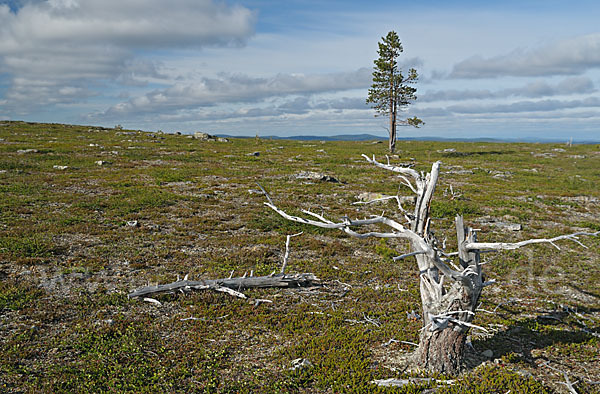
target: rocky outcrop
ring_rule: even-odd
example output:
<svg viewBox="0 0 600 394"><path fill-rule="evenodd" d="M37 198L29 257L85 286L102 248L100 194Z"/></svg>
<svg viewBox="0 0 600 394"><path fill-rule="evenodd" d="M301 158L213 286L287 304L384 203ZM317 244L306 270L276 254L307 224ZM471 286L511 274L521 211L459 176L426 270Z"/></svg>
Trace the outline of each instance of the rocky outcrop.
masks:
<svg viewBox="0 0 600 394"><path fill-rule="evenodd" d="M199 131L194 133L194 138L203 141L209 141L224 142L228 142L230 141L226 138L211 135L207 133L201 132L200 133Z"/></svg>

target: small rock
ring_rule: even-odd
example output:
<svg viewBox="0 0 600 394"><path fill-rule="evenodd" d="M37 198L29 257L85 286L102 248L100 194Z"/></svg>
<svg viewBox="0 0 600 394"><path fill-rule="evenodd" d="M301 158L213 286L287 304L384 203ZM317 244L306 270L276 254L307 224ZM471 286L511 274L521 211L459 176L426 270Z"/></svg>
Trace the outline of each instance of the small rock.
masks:
<svg viewBox="0 0 600 394"><path fill-rule="evenodd" d="M132 220L134 221L127 221L126 224L127 226L132 227L139 227L139 224L137 220Z"/></svg>
<svg viewBox="0 0 600 394"><path fill-rule="evenodd" d="M99 160L95 162L96 165L101 166L109 164L109 162L101 160Z"/></svg>
<svg viewBox="0 0 600 394"><path fill-rule="evenodd" d="M494 354L492 350L488 349L482 352L483 357L484 356L491 359L492 358Z"/></svg>
<svg viewBox="0 0 600 394"><path fill-rule="evenodd" d="M407 320L420 320L420 315L416 312L413 310L410 311L412 312L406 312L407 314Z"/></svg>
<svg viewBox="0 0 600 394"><path fill-rule="evenodd" d="M60 165L54 165L53 168L56 169L61 170L65 170L69 167L68 166Z"/></svg>
<svg viewBox="0 0 600 394"><path fill-rule="evenodd" d="M147 227L149 230L158 232L162 230L161 229L160 225L151 223L151 224L146 225L146 229Z"/></svg>
<svg viewBox="0 0 600 394"><path fill-rule="evenodd" d="M582 203L596 203L600 202L600 199L590 196L580 196L570 197L566 196L564 197L559 197L561 200L566 201Z"/></svg>
<svg viewBox="0 0 600 394"><path fill-rule="evenodd" d="M504 179L512 177L512 172L508 171L504 172L500 171L494 171L490 172L494 175L491 175L495 178Z"/></svg>
<svg viewBox="0 0 600 394"><path fill-rule="evenodd" d="M553 149L552 150L552 151L557 152L566 152L566 150L562 148L555 148Z"/></svg>
<svg viewBox="0 0 600 394"><path fill-rule="evenodd" d="M316 181L323 181L327 182L340 183L337 179L332 176L312 171L302 171L294 176L297 179L304 179Z"/></svg>
<svg viewBox="0 0 600 394"><path fill-rule="evenodd" d="M256 151L251 153L245 154L248 156L253 156L257 157L260 156L260 152Z"/></svg>
<svg viewBox="0 0 600 394"><path fill-rule="evenodd" d="M291 370L301 370L313 366L313 363L306 359L300 358L292 360L291 364L292 364Z"/></svg>
<svg viewBox="0 0 600 394"><path fill-rule="evenodd" d="M339 183L339 181L335 178L329 175L324 175L320 180L320 181L336 183Z"/></svg>
<svg viewBox="0 0 600 394"><path fill-rule="evenodd" d="M553 158L557 155L548 152L540 153L531 152L534 157L547 158Z"/></svg>
<svg viewBox="0 0 600 394"><path fill-rule="evenodd" d="M17 153L23 154L32 153L39 153L39 150L37 149L20 149L22 150L17 150Z"/></svg>
<svg viewBox="0 0 600 394"><path fill-rule="evenodd" d="M207 140L212 139L212 136L210 134L202 132L195 132L194 134L194 138L202 140Z"/></svg>
<svg viewBox="0 0 600 394"><path fill-rule="evenodd" d="M518 223L514 223L502 221L492 217L487 216L476 220L482 224L496 227L507 230L514 231L522 231L522 225Z"/></svg>
<svg viewBox="0 0 600 394"><path fill-rule="evenodd" d="M450 170L443 173L447 174L451 174L462 175L473 174L475 173L471 170L467 169L462 169L458 170Z"/></svg>

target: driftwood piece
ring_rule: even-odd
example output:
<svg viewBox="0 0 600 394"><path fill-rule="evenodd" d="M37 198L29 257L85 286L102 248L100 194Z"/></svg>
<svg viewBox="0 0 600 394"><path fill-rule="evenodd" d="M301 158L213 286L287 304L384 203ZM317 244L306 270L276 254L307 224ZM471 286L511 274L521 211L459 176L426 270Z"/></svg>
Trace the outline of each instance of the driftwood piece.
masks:
<svg viewBox="0 0 600 394"><path fill-rule="evenodd" d="M283 288L290 288L314 286L319 284L319 280L313 273L302 273L300 274L278 274L266 276L250 277L240 277L223 279L191 280L185 279L166 284L143 287L128 294L129 298L143 297L160 293L173 293L179 291L202 290L212 290L226 292L241 298L247 298L238 290L252 288L268 288L272 287Z"/></svg>

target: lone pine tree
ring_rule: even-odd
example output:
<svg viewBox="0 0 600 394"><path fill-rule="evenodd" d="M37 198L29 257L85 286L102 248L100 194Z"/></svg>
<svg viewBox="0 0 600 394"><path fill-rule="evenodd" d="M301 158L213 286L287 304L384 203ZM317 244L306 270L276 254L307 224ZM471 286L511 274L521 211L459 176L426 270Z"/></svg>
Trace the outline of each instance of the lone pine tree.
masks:
<svg viewBox="0 0 600 394"><path fill-rule="evenodd" d="M395 149L396 138L396 127L398 123L398 110L406 107L416 99L416 88L410 85L417 83L418 75L414 68L409 69L408 74L404 76L398 66L397 58L404 51L396 31L390 31L379 44L378 52L379 56L374 62L373 83L368 92L367 103L371 103L373 108L381 115L389 115L389 150L393 153ZM414 117L399 121L402 123L416 127L424 123L421 119Z"/></svg>

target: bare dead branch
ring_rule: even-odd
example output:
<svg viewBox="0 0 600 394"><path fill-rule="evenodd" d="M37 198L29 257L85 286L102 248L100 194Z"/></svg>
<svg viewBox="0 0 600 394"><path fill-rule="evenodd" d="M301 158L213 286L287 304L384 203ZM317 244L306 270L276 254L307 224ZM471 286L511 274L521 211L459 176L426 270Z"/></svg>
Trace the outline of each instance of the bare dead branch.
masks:
<svg viewBox="0 0 600 394"><path fill-rule="evenodd" d="M428 218L428 214L431 202L436 186L439 174L440 161L433 163L431 173L426 176L426 181L425 188L424 192L418 202L418 206L415 210L416 221L417 219L418 221L416 229L417 234L422 234Z"/></svg>
<svg viewBox="0 0 600 394"><path fill-rule="evenodd" d="M554 243L554 242L565 239L572 240L585 247L582 243L578 241L578 236L600 236L600 231L596 232L578 232L570 234L558 236L550 239L531 239L514 243L503 243L505 242L494 243L475 242L466 244L465 248L469 250L514 250L530 244L549 243L561 250Z"/></svg>
<svg viewBox="0 0 600 394"><path fill-rule="evenodd" d="M431 259L436 268L452 279L459 280L463 279L461 273L452 269L440 259L437 254L426 241L426 240L397 222L388 218L381 216L374 217L369 219L351 220L347 217L341 222L335 223L322 217L321 215L307 211L302 211L320 220L317 221L296 216L290 215L273 204L269 202L263 203L272 209L286 219L300 223L307 224L323 228L336 229L343 231L352 236L359 238L377 237L378 238L402 238L411 240L413 244L418 245ZM391 232L373 232L359 233L349 228L352 227L358 227L371 224L382 224L391 227L397 231Z"/></svg>
<svg viewBox="0 0 600 394"><path fill-rule="evenodd" d="M290 239L293 237L303 234L303 232L302 232L291 235L287 235L286 240L285 249L285 253L283 259L282 267L280 273L283 274L285 273L285 269L287 264L287 262L289 255L289 249Z"/></svg>
<svg viewBox="0 0 600 394"><path fill-rule="evenodd" d="M574 383L571 382L566 372L563 371L557 368L550 366L550 361L545 361L542 365L562 374L565 380L565 382L558 382L561 384L565 385L570 393L575 394L579 394L575 388L573 386L579 382L577 381Z"/></svg>
<svg viewBox="0 0 600 394"><path fill-rule="evenodd" d="M142 301L152 303L158 306L162 306L162 303L159 301L153 298L146 297L142 299L144 300Z"/></svg>
<svg viewBox="0 0 600 394"><path fill-rule="evenodd" d="M256 183L259 187L269 202L269 203L273 204L273 203L269 195L261 185L257 182Z"/></svg>
<svg viewBox="0 0 600 394"><path fill-rule="evenodd" d="M377 166L384 169L402 174L410 175L418 182L421 180L420 175L417 171L410 168L390 165L378 162L375 157L371 158L364 154L360 155L365 158L368 162Z"/></svg>
<svg viewBox="0 0 600 394"><path fill-rule="evenodd" d="M287 214L287 213L271 203L265 202L264 204L272 209L286 219L300 223L307 224L323 228L333 229L337 229L348 232L350 226L361 226L373 224L384 224L398 231L395 232L385 233L372 233L380 235L367 235L370 236L376 236L388 238L407 238L411 239L420 237L393 220L380 216L373 217L369 219L361 219L351 220L346 217L343 221L335 223L322 217L321 215L307 211L302 211L305 213L319 219L319 221L312 220ZM364 238L363 234L357 235Z"/></svg>
<svg viewBox="0 0 600 394"><path fill-rule="evenodd" d="M371 204L377 202L390 200L391 199L395 199L397 202L398 208L402 213L407 212L402 206L401 202L401 198L399 196L395 195L396 196L385 196L371 200L367 201L362 201L354 202L353 205L364 205Z"/></svg>
<svg viewBox="0 0 600 394"><path fill-rule="evenodd" d="M240 296L239 290L250 288L268 288L272 287L285 288L307 287L319 284L319 279L315 277L312 273L304 273L300 274L281 274L270 276L246 277L240 277L224 279L211 279L194 281L192 280L183 280L161 285L143 287L128 294L128 298L133 298L162 293L174 293L178 291L203 290L208 289L227 293L242 298L246 298Z"/></svg>
<svg viewBox="0 0 600 394"><path fill-rule="evenodd" d="M416 194L418 193L416 189L415 188L405 176L401 175L399 175L399 177L402 181L401 183L409 188Z"/></svg>
<svg viewBox="0 0 600 394"><path fill-rule="evenodd" d="M413 256L421 254L426 254L426 252L424 251L417 251L413 252L405 254L399 256L393 257L393 261L396 261Z"/></svg>

